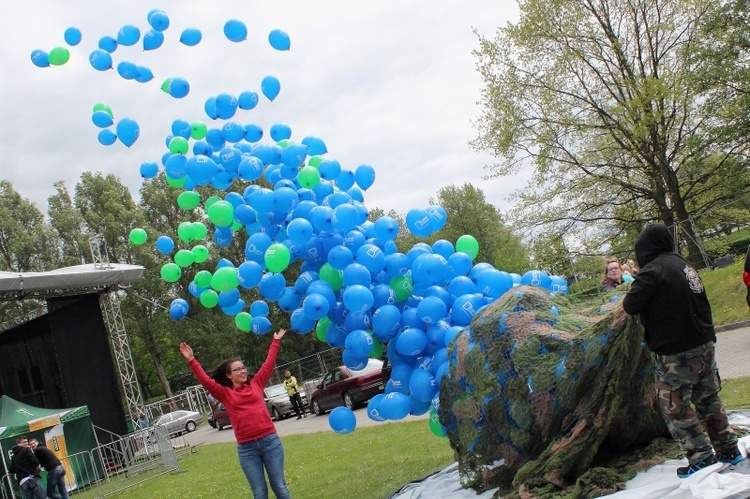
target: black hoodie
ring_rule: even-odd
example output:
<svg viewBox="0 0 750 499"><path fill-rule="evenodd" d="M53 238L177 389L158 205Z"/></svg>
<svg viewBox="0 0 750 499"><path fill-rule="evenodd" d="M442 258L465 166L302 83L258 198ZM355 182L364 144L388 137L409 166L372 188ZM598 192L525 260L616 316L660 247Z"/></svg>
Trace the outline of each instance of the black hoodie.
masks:
<svg viewBox="0 0 750 499"><path fill-rule="evenodd" d="M645 328L645 339L648 346L653 352L663 355L677 354L716 340L710 307L703 284L697 272L684 258L674 251L674 241L668 228L662 224L653 224L645 227L635 242L635 253L640 269L633 282L631 289L624 298L623 307L628 314L640 314L641 320Z"/></svg>
<svg viewBox="0 0 750 499"><path fill-rule="evenodd" d="M31 448L27 446L16 445L12 449L12 456L9 471L16 474L16 477L19 482L29 475L34 475L39 476L38 467L39 467L39 463Z"/></svg>

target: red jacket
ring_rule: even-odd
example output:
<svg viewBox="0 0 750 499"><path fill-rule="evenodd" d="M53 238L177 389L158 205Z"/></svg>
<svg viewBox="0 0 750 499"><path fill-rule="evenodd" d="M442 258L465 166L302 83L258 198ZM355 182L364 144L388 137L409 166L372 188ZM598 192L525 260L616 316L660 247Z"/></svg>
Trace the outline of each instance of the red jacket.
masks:
<svg viewBox="0 0 750 499"><path fill-rule="evenodd" d="M189 361L188 365L200 383L211 395L225 405L237 443L240 444L260 438L276 432L275 427L266 408L263 389L269 380L273 371L280 346L280 340L274 339L269 348L267 358L254 377L246 384L236 388L232 388L221 385L209 377L195 358Z"/></svg>

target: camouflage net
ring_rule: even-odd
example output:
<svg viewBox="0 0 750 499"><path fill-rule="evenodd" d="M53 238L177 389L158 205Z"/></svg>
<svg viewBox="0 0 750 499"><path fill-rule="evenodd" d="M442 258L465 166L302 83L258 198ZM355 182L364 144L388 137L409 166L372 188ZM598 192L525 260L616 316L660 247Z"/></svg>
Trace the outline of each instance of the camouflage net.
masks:
<svg viewBox="0 0 750 499"><path fill-rule="evenodd" d="M622 315L619 296L614 292L577 301L563 296L552 296L545 289L520 285L478 313L470 324L452 343L450 377L442 380L439 415L457 457L463 485L479 491L499 486L503 492L523 497L536 497L568 491L562 497L594 497L597 492L618 490L618 483L628 478L618 470L599 467L599 463L632 452L636 463L643 454L643 446L668 433L658 411L653 390L653 359L642 340L642 327L631 319ZM679 449L666 439L667 449L646 453L664 458L679 455Z"/></svg>

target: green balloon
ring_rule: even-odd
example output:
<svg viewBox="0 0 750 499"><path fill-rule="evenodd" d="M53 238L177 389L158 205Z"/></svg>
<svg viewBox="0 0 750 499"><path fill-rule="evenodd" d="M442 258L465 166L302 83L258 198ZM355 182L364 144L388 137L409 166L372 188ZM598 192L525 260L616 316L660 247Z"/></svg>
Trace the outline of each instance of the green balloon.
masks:
<svg viewBox="0 0 750 499"><path fill-rule="evenodd" d="M201 294L199 299L202 305L206 308L211 308L215 307L218 303L219 296L217 292L212 289L205 289Z"/></svg>
<svg viewBox="0 0 750 499"><path fill-rule="evenodd" d="M205 138L208 129L205 123L198 121L196 121L191 124L191 138L195 140L200 140Z"/></svg>
<svg viewBox="0 0 750 499"><path fill-rule="evenodd" d="M207 229L205 225L201 222L193 222L192 225L194 230L194 234L193 239L196 240L204 240L207 235Z"/></svg>
<svg viewBox="0 0 750 499"><path fill-rule="evenodd" d="M114 118L113 112L111 108L107 105L102 103L98 103L93 106L93 112L95 112L101 110L107 112L110 116L110 117Z"/></svg>
<svg viewBox="0 0 750 499"><path fill-rule="evenodd" d="M180 266L175 263L167 263L161 267L160 274L164 281L172 283L177 281L181 277L182 273Z"/></svg>
<svg viewBox="0 0 750 499"><path fill-rule="evenodd" d="M473 236L469 235L464 235L459 237L456 243L455 247L457 252L462 252L468 254L472 259L476 258L479 251L479 243Z"/></svg>
<svg viewBox="0 0 750 499"><path fill-rule="evenodd" d="M176 188L180 188L184 186L184 185L187 181L187 176L177 179L172 178L167 175L165 176L167 184L171 187Z"/></svg>
<svg viewBox="0 0 750 499"><path fill-rule="evenodd" d="M438 414L432 406L429 411L429 427L433 434L437 436L442 438L446 437L445 429L440 422Z"/></svg>
<svg viewBox="0 0 750 499"><path fill-rule="evenodd" d="M177 232L179 239L185 242L191 242L195 237L195 229L192 222L182 222L178 227Z"/></svg>
<svg viewBox="0 0 750 499"><path fill-rule="evenodd" d="M316 168L317 169L322 161L323 161L323 157L319 155L313 155L308 161L308 165Z"/></svg>
<svg viewBox="0 0 750 499"><path fill-rule="evenodd" d="M221 197L215 195L210 197L205 201L204 206L207 211L215 202L222 200L221 199Z"/></svg>
<svg viewBox="0 0 750 499"><path fill-rule="evenodd" d="M137 245L141 245L145 243L147 239L147 234L145 230L141 228L133 228L129 234L129 239L131 243Z"/></svg>
<svg viewBox="0 0 750 499"><path fill-rule="evenodd" d="M201 199L200 194L194 191L184 191L178 196L177 203L180 208L187 211L195 209L200 203Z"/></svg>
<svg viewBox="0 0 750 499"><path fill-rule="evenodd" d="M68 61L70 57L70 53L68 49L64 47L55 47L49 52L48 59L49 64L55 66L59 66L64 64Z"/></svg>
<svg viewBox="0 0 750 499"><path fill-rule="evenodd" d="M324 343L326 342L326 335L327 329L333 322L326 316L319 320L316 326L316 336L318 340Z"/></svg>
<svg viewBox="0 0 750 499"><path fill-rule="evenodd" d="M202 270L195 275L194 280L197 286L201 288L208 288L211 282L212 276L211 272L206 270Z"/></svg>
<svg viewBox="0 0 750 499"><path fill-rule="evenodd" d="M181 154L183 155L187 153L189 149L189 145L188 140L181 136L174 136L169 142L169 151L174 154Z"/></svg>
<svg viewBox="0 0 750 499"><path fill-rule="evenodd" d="M310 166L304 166L298 173L297 179L300 186L304 188L311 189L315 188L319 184L320 180L320 174L317 168Z"/></svg>
<svg viewBox="0 0 750 499"><path fill-rule="evenodd" d="M343 270L338 270L333 268L330 264L326 262L321 267L319 271L319 278L324 281L328 282L333 287L333 291L338 292L342 286L344 281L343 276Z"/></svg>
<svg viewBox="0 0 750 499"><path fill-rule="evenodd" d="M410 276L405 275L403 276L398 276L392 279L389 284L394 290L396 294L396 299L398 303L407 299L411 296L413 289L413 283Z"/></svg>
<svg viewBox="0 0 750 499"><path fill-rule="evenodd" d="M251 331L251 325L252 317L249 313L245 312L241 312L236 315L235 316L234 320L236 327L242 331L247 332Z"/></svg>
<svg viewBox="0 0 750 499"><path fill-rule="evenodd" d="M232 204L224 200L220 200L215 202L209 207L207 211L209 219L212 223L218 227L230 227L234 220L234 208Z"/></svg>
<svg viewBox="0 0 750 499"><path fill-rule="evenodd" d="M178 265L183 268L188 267L195 262L195 256L193 252L189 250L182 249L177 252L174 256L174 262Z"/></svg>
<svg viewBox="0 0 750 499"><path fill-rule="evenodd" d="M269 271L273 273L277 273L281 272L287 268L291 259L291 254L288 248L284 244L278 243L273 243L266 250L264 257L265 264Z"/></svg>
<svg viewBox="0 0 750 499"><path fill-rule="evenodd" d="M173 78L170 77L170 78L165 79L161 86L161 90L166 93L168 94L170 93L169 89Z"/></svg>
<svg viewBox="0 0 750 499"><path fill-rule="evenodd" d="M277 144L278 146L282 148L282 149L287 147L291 142L289 139L283 139L277 142Z"/></svg>
<svg viewBox="0 0 750 499"><path fill-rule="evenodd" d="M381 359L383 355L383 344L379 341L377 337L375 337L371 330L366 332L372 337L373 341L373 347L369 355L370 358Z"/></svg>
<svg viewBox="0 0 750 499"><path fill-rule="evenodd" d="M211 288L219 292L229 291L236 288L239 284L237 276L237 269L234 267L222 267L215 271L210 284Z"/></svg>
<svg viewBox="0 0 750 499"><path fill-rule="evenodd" d="M204 245L196 245L191 249L195 259L195 263L202 263L207 260L209 256L209 252L208 248Z"/></svg>

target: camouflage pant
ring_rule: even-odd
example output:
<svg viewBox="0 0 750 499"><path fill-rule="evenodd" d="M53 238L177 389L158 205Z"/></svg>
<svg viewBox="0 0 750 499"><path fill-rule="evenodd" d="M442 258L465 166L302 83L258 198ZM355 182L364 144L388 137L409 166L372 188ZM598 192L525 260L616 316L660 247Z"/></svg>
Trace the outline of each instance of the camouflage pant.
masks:
<svg viewBox="0 0 750 499"><path fill-rule="evenodd" d="M715 350L713 341L682 353L671 355L656 355L656 372L654 385L663 417L672 436L681 446L691 463L700 462L713 454L711 443L718 454L734 451L737 447L737 438L729 425L725 408L718 394L721 388L721 382L715 360ZM705 436L703 423L710 439L711 444Z"/></svg>

